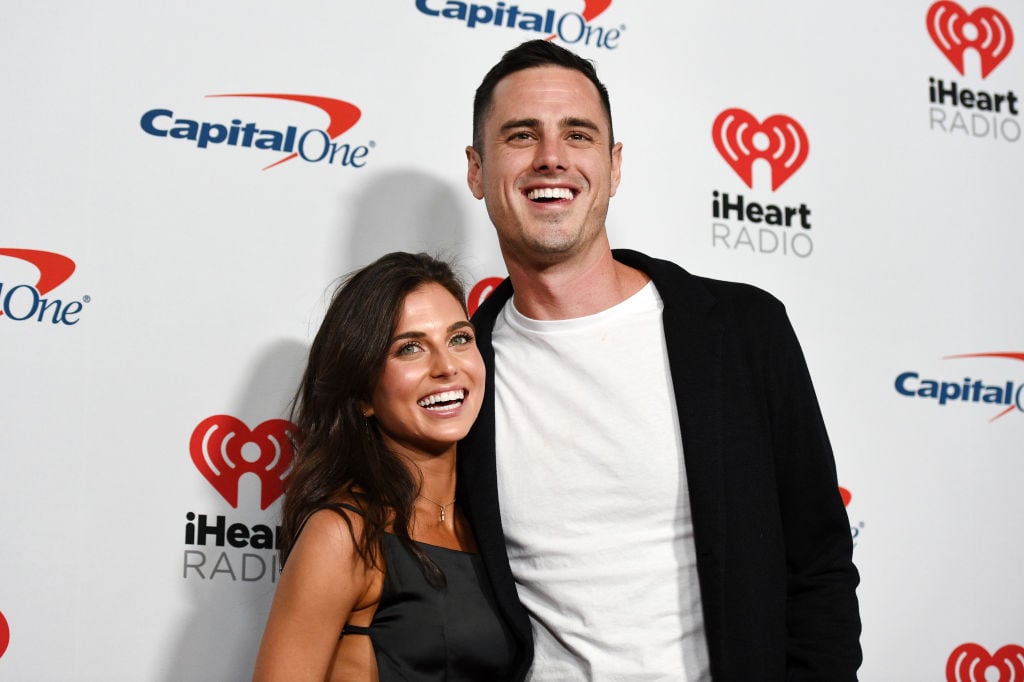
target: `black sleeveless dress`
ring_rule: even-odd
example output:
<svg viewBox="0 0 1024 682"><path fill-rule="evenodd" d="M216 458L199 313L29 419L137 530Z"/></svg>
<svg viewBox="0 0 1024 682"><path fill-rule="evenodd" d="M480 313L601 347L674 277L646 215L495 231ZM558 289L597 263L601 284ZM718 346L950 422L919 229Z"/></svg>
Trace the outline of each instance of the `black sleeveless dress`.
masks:
<svg viewBox="0 0 1024 682"><path fill-rule="evenodd" d="M513 636L499 614L480 555L417 542L446 575L446 587L436 588L428 583L414 554L394 535L386 533L383 540L384 578L381 598L369 628L346 625L341 636L368 635L373 643L380 682L410 681L421 682L466 682L507 680L513 673L517 646Z"/></svg>

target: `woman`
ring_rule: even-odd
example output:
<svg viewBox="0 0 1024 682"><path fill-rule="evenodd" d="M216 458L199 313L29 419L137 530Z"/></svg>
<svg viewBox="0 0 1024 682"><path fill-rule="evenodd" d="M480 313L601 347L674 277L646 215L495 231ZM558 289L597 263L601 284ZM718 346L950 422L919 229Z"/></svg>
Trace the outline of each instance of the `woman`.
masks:
<svg viewBox="0 0 1024 682"><path fill-rule="evenodd" d="M335 295L310 351L309 361L291 412L300 440L283 507L281 553L283 568L256 662L254 680L499 680L505 678L514 658L514 641L497 613L470 527L455 503L457 442L468 432L479 411L484 391L485 371L465 309L463 290L448 265L423 254L391 253L348 277Z"/></svg>

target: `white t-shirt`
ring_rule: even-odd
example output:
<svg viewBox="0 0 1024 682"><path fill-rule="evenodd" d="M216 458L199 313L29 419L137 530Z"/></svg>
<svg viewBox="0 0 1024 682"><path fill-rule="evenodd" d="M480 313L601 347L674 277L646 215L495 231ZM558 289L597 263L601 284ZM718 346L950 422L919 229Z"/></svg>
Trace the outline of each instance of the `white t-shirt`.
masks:
<svg viewBox="0 0 1024 682"><path fill-rule="evenodd" d="M662 302L652 282L627 300L598 314L570 320L540 321L524 318L509 300L494 327L497 473L502 522L519 596L530 613L535 643L535 657L530 679L534 682L577 680L710 680L680 431L662 326Z"/></svg>

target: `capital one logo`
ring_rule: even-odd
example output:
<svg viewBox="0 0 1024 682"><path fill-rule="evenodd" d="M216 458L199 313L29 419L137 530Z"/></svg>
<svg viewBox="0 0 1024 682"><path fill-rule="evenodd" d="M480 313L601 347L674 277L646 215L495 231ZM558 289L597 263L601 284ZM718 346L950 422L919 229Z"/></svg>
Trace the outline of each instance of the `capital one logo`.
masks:
<svg viewBox="0 0 1024 682"><path fill-rule="evenodd" d="M772 177L772 191L775 191L801 167L808 155L809 143L803 127L791 117L779 114L773 115L760 122L749 112L738 108L730 108L720 113L714 121L712 131L713 142L721 156L745 183L748 187L753 188L753 165L756 160L763 160L770 166Z"/></svg>
<svg viewBox="0 0 1024 682"><path fill-rule="evenodd" d="M851 523L851 537L854 547L856 547L858 542L860 533L864 530L865 524L862 520L855 523ZM848 511L852 498L852 494L850 490L841 486L840 485L839 491L842 502L844 506Z"/></svg>
<svg viewBox="0 0 1024 682"><path fill-rule="evenodd" d="M1013 30L1005 16L996 9L989 7L980 7L969 13L957 3L950 0L941 0L930 7L927 16L927 29L933 41L961 75L965 75L964 54L966 49L971 48L979 54L982 79L986 78L1008 55L1013 45Z"/></svg>
<svg viewBox="0 0 1024 682"><path fill-rule="evenodd" d="M970 404L990 406L999 410L988 422L993 422L1013 412L1024 412L1024 381L1000 379L996 380L976 379L969 376L958 377L954 380L924 377L917 371L909 370L901 373L897 376L894 385L897 392L906 397L936 401L938 406L945 406L955 404ZM1024 361L1024 352L984 352L944 356L944 359L998 359Z"/></svg>
<svg viewBox="0 0 1024 682"><path fill-rule="evenodd" d="M238 508L239 481L244 474L251 473L259 478L261 486L260 510L265 510L282 495L284 478L290 470L294 454L290 437L298 429L285 419L267 420L251 430L239 419L228 415L215 415L204 420L194 429L190 441L191 458L197 469L232 507Z"/></svg>
<svg viewBox="0 0 1024 682"><path fill-rule="evenodd" d="M530 12L531 6L524 10L518 3L509 5L502 0L489 4L485 1L468 3L457 0L415 0L416 10L425 15L463 22L468 29L487 25L531 32L547 36L548 40L558 39L563 42L572 45L580 44L613 50L617 48L625 26L607 28L594 25L593 21L610 7L612 0L582 0L583 7L580 12L559 12L556 8Z"/></svg>
<svg viewBox="0 0 1024 682"><path fill-rule="evenodd" d="M142 115L139 125L145 133L157 137L190 141L202 150L217 145L283 152L287 155L262 168L267 170L298 157L307 162L362 168L373 141L366 145L338 144L335 140L354 126L361 119L361 110L356 106L346 101L320 96L274 93L209 94L208 98L255 98L299 103L317 108L327 116L327 125L322 128L313 128L300 132L297 126L292 125L280 130L261 127L251 121L243 123L242 118L234 118L228 123L201 121L178 116L171 109L153 108Z"/></svg>
<svg viewBox="0 0 1024 682"><path fill-rule="evenodd" d="M1016 645L1006 645L991 654L977 643L965 643L954 650L947 661L946 670L946 682L1018 682L1024 678L1024 647Z"/></svg>

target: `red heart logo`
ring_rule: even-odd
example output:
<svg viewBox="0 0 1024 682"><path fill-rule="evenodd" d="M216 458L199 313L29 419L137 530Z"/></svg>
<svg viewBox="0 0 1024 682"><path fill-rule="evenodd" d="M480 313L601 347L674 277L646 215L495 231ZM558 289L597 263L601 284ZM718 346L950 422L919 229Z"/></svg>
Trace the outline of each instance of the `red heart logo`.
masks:
<svg viewBox="0 0 1024 682"><path fill-rule="evenodd" d="M2 657L6 651L10 640L10 631L9 626L2 612L0 612L0 657Z"/></svg>
<svg viewBox="0 0 1024 682"><path fill-rule="evenodd" d="M753 188L752 166L755 160L762 159L768 163L772 172L772 191L777 190L806 160L809 149L808 139L801 125L789 116L775 115L769 117L761 124L747 111L735 107L721 112L714 121L712 132L714 144L723 158L749 187Z"/></svg>
<svg viewBox="0 0 1024 682"><path fill-rule="evenodd" d="M242 474L255 473L261 481L261 509L266 509L283 494L283 481L290 469L294 453L290 436L296 434L297 428L287 420L277 419L265 421L252 430L237 418L227 415L215 415L204 420L194 429L190 441L190 451L192 460L198 470L233 508L238 508L238 484ZM259 452L255 457L245 457L243 447L252 444Z"/></svg>
<svg viewBox="0 0 1024 682"><path fill-rule="evenodd" d="M946 668L946 682L989 682L987 672L992 669L998 671L999 676L994 682L1016 682L1024 678L1024 647L1013 645L1007 645L990 655L986 649L975 643L965 643L952 652L948 660Z"/></svg>
<svg viewBox="0 0 1024 682"><path fill-rule="evenodd" d="M983 80L1008 55L1013 45L1013 30L1005 16L995 9L988 7L979 7L969 14L958 4L949 0L943 0L932 5L927 13L927 28L932 39L961 75L964 75L964 51L969 47L974 49L980 56L981 74Z"/></svg>
<svg viewBox="0 0 1024 682"><path fill-rule="evenodd" d="M471 290L468 297L467 311L470 316L474 314L478 308L486 299L502 282L504 278L498 277L488 277L478 282Z"/></svg>

